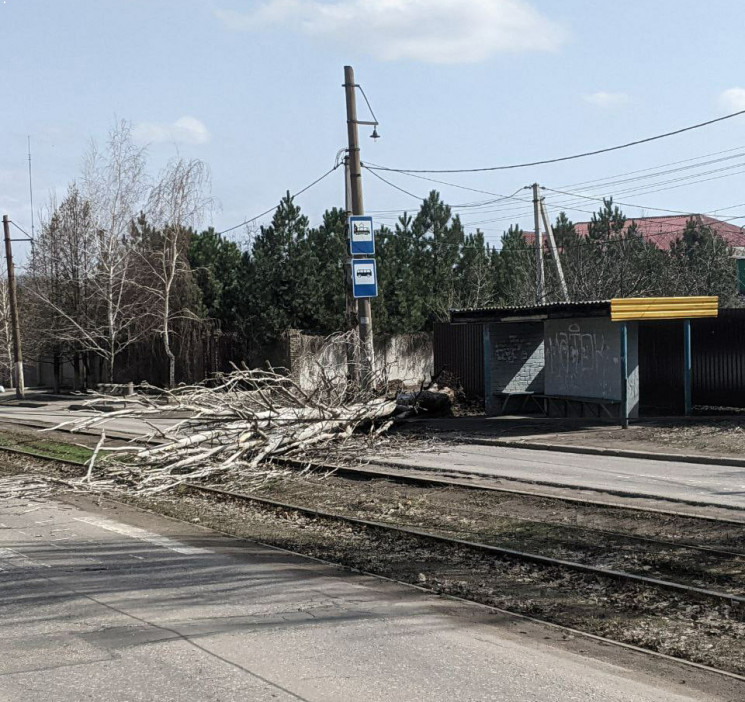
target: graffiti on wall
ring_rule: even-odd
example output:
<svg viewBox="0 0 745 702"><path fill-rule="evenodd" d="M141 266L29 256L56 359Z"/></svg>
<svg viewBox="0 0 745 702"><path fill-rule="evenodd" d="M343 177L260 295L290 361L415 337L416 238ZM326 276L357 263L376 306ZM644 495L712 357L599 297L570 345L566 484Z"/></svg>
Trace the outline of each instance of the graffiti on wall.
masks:
<svg viewBox="0 0 745 702"><path fill-rule="evenodd" d="M548 367L551 374L570 382L579 375L584 374L602 373L607 362L605 354L609 349L603 332L593 331L583 331L579 323L570 323L565 331L558 331L546 339L547 345L546 354Z"/></svg>
<svg viewBox="0 0 745 702"><path fill-rule="evenodd" d="M527 360L529 356L528 348L521 337L517 335L509 335L507 339L496 341L494 348L494 360L499 363L513 364L519 362L523 362Z"/></svg>

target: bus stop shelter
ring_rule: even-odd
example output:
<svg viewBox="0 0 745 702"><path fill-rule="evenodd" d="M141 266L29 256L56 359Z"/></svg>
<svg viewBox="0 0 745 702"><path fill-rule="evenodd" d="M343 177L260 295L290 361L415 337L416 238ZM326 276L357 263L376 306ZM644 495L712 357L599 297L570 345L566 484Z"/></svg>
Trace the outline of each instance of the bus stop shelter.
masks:
<svg viewBox="0 0 745 702"><path fill-rule="evenodd" d="M626 426L630 418L638 416L641 396L645 389L640 386L640 330L661 323L680 322L678 341L670 340L677 353L682 347L682 405L687 415L692 411L692 364L691 319L718 316L718 301L717 297L682 297L618 298L587 302L549 304L519 307L499 307L452 311L451 324L480 322L482 326L484 399L487 414L497 414L536 405L548 415L614 417Z"/></svg>

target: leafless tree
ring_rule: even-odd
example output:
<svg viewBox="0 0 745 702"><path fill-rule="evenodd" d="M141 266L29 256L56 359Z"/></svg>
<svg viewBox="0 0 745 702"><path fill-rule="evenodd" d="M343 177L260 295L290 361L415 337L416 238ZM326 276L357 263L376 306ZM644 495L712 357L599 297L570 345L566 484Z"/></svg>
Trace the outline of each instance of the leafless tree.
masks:
<svg viewBox="0 0 745 702"><path fill-rule="evenodd" d="M96 234L93 244L97 271L91 282L93 295L101 309L100 327L93 329L80 329L86 346L105 359L108 382L113 382L115 359L120 352L143 336L147 331L143 326L143 299L133 291L133 268L136 263L128 240L133 222L145 201L148 185L145 169L145 150L135 145L132 140L130 124L122 120L110 131L105 151L101 152L93 142L86 158L83 181L83 194L90 203Z"/></svg>
<svg viewBox="0 0 745 702"><path fill-rule="evenodd" d="M161 337L169 368L169 387L175 387L176 357L173 348L173 328L176 320L197 319L190 305L191 272L188 261L188 249L191 233L213 202L208 192L210 180L209 170L203 161L176 158L168 164L150 193L146 208L146 224L140 234L142 241L138 251L147 273L138 275L139 286L150 298L150 313L154 318L156 328Z"/></svg>
<svg viewBox="0 0 745 702"><path fill-rule="evenodd" d="M13 366L12 343L10 309L9 303L8 282L6 277L0 280L0 368L4 377L8 378L8 387L13 388Z"/></svg>

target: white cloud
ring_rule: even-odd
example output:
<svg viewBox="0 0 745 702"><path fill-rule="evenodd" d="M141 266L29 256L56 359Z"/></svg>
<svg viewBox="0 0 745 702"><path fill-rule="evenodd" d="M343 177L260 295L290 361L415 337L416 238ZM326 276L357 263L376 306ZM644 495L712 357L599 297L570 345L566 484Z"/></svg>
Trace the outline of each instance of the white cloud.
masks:
<svg viewBox="0 0 745 702"><path fill-rule="evenodd" d="M229 29L240 31L255 31L278 26L319 39L337 42L384 60L406 59L432 63L464 63L482 61L499 52L548 51L557 50L567 35L563 28L534 9L524 0L336 0L329 2L314 0L268 0L254 10L244 13L228 10L215 10L215 16Z"/></svg>
<svg viewBox="0 0 745 702"><path fill-rule="evenodd" d="M133 135L136 140L147 143L153 143L170 142L190 144L202 144L208 142L211 136L206 126L199 119L184 115L171 124L147 122L142 122L135 125L133 129Z"/></svg>
<svg viewBox="0 0 745 702"><path fill-rule="evenodd" d="M722 106L730 112L745 110L745 88L733 87L722 92L719 99Z"/></svg>
<svg viewBox="0 0 745 702"><path fill-rule="evenodd" d="M585 101L597 107L604 108L608 108L619 107L628 104L631 100L630 96L626 93L620 92L613 92L600 91L582 96Z"/></svg>

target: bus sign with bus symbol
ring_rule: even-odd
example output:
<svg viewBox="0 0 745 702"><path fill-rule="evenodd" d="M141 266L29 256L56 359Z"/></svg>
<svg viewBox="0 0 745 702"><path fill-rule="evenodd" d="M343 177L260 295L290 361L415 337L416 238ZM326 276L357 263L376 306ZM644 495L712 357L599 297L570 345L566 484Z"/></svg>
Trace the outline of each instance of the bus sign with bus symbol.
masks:
<svg viewBox="0 0 745 702"><path fill-rule="evenodd" d="M377 280L376 263L374 259L352 259L352 268L353 292L354 298L366 298L377 297Z"/></svg>

